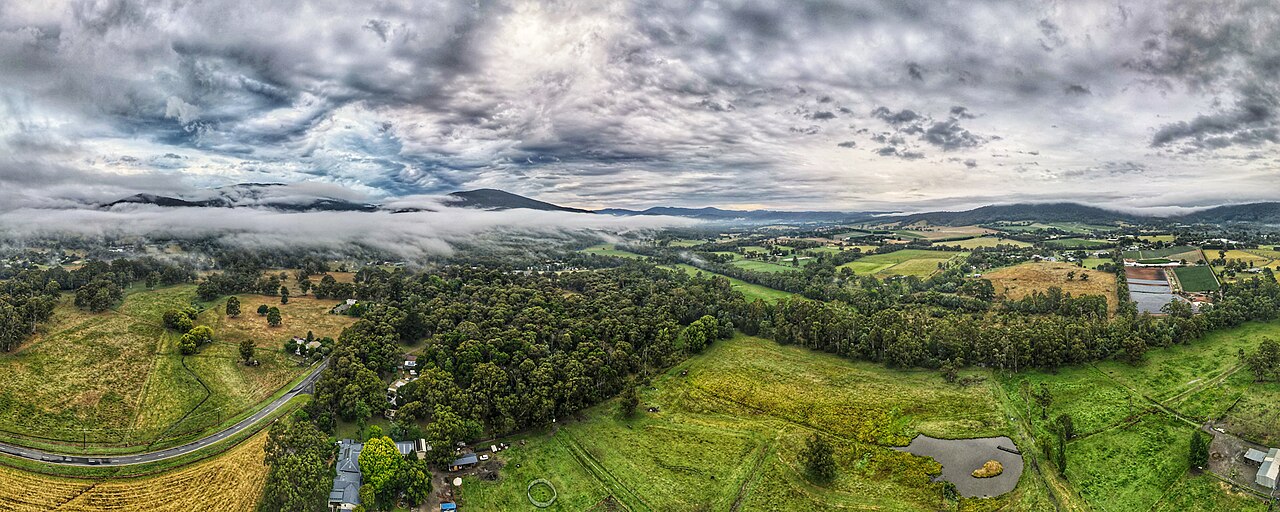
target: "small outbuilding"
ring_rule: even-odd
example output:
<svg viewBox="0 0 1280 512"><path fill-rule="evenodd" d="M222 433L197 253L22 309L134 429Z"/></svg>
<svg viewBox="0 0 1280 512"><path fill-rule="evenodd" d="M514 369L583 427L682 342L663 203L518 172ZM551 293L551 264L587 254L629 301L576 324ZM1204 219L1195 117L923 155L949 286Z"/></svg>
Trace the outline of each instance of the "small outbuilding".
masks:
<svg viewBox="0 0 1280 512"><path fill-rule="evenodd" d="M479 462L478 455L471 453L462 456L450 463L450 471L457 471L469 468L469 467L473 466Z"/></svg>

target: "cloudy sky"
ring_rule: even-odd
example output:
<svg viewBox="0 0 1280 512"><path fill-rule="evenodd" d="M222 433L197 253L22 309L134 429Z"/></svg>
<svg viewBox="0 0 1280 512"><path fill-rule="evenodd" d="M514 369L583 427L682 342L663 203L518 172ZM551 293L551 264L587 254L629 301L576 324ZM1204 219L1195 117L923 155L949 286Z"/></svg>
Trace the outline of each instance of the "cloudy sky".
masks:
<svg viewBox="0 0 1280 512"><path fill-rule="evenodd" d="M173 193L243 182L328 183L378 202L490 186L578 207L702 206L856 210L950 208L1000 202L1070 200L1121 207L1185 207L1280 198L1280 3L1270 0L1234 2L1072 1L1052 2L904 0L803 2L576 1L548 2L0 0L0 204L23 206L99 201L142 191Z"/></svg>

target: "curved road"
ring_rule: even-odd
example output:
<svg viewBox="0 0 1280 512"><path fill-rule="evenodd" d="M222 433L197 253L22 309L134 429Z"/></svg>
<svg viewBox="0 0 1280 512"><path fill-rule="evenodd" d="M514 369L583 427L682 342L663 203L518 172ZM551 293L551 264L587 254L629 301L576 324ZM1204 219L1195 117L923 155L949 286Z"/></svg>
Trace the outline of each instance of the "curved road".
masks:
<svg viewBox="0 0 1280 512"><path fill-rule="evenodd" d="M50 464L90 466L120 466L153 462L188 454L228 438L252 426L272 414L290 400L301 394L310 393L314 384L328 364L327 360L317 367L302 381L296 386L258 411L230 427L198 440L172 448L152 452L114 456L110 455L96 456L66 455L30 448L0 442L0 453Z"/></svg>

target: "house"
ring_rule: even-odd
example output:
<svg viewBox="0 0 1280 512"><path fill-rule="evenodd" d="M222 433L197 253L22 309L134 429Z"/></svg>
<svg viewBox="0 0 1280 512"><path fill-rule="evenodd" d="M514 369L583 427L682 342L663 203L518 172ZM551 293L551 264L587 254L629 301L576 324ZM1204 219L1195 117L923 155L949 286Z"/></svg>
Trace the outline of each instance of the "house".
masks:
<svg viewBox="0 0 1280 512"><path fill-rule="evenodd" d="M406 354L404 357L403 369L408 370L412 370L416 369L417 365L416 361L418 356L410 354Z"/></svg>
<svg viewBox="0 0 1280 512"><path fill-rule="evenodd" d="M334 307L331 311L332 314L344 314L353 306L357 303L357 299L347 299L345 302Z"/></svg>
<svg viewBox="0 0 1280 512"><path fill-rule="evenodd" d="M1276 461L1280 453L1280 449L1276 448L1272 448L1264 454L1257 450L1250 449L1245 456L1246 459L1256 461L1260 458L1261 464L1257 473L1255 482L1259 485L1268 488L1273 489L1277 489L1277 480L1280 475L1280 462ZM1259 453L1263 456L1258 457Z"/></svg>
<svg viewBox="0 0 1280 512"><path fill-rule="evenodd" d="M479 462L478 456L474 453L470 453L459 458L450 463L450 471L457 471L469 468Z"/></svg>
<svg viewBox="0 0 1280 512"><path fill-rule="evenodd" d="M411 382L417 379L415 378L402 379L395 380L387 389L387 398L390 403L394 404L398 394L398 390L410 382Z"/></svg>
<svg viewBox="0 0 1280 512"><path fill-rule="evenodd" d="M363 447L363 443L357 443L350 439L345 439L339 442L339 450L334 481L329 497L330 510L335 511L353 510L360 505L359 490L362 480L358 459Z"/></svg>

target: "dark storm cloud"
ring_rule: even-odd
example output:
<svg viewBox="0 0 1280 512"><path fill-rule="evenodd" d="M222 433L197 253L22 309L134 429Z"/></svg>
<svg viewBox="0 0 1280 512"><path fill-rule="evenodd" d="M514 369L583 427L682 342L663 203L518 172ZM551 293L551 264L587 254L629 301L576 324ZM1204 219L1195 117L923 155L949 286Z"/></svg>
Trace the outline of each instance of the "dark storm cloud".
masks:
<svg viewBox="0 0 1280 512"><path fill-rule="evenodd" d="M1008 170L1042 152L1045 168L1084 169L1097 164L1098 153L1119 160L1162 159L1143 179L1171 176L1187 152L1201 159L1232 158L1240 146L1264 152L1277 140L1277 74L1280 70L1279 20L1276 2L1146 2L1118 7L1104 0L1049 4L989 0L946 4L935 0L700 2L645 0L634 2L347 2L323 0L167 2L10 0L0 7L0 150L46 171L28 171L20 185L29 197L62 197L73 180L103 184L104 194L156 176L192 187L248 181L326 181L376 196L398 196L491 185L565 202L734 202L782 201L846 207L849 200L890 201L904 190L923 190L930 198L1000 188L1070 192L1087 185L1057 182L1066 172L1020 175ZM923 159L934 150L966 163L975 147L988 147L1011 162L1008 168L984 165L963 188L934 186L952 167ZM1264 160L1256 159L1219 173L1245 184ZM859 175L883 164L892 170L871 185ZM786 193L761 195L785 181ZM1107 121L1083 113L1110 112Z"/></svg>

